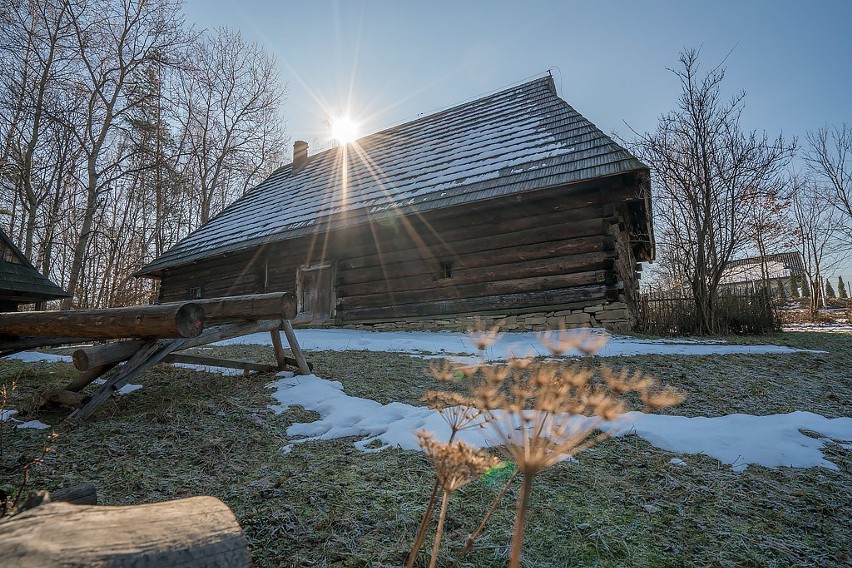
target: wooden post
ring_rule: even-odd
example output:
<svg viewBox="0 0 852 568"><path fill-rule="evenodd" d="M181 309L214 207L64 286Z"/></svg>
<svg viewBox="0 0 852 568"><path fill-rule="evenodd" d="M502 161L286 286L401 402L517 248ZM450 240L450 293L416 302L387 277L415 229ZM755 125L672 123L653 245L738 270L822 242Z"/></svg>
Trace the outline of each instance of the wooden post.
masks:
<svg viewBox="0 0 852 568"><path fill-rule="evenodd" d="M89 338L102 339L113 339L123 337L162 338L195 337L202 332L204 320L204 309L197 304L191 303L142 306L96 310L27 312L4 313L0 317L0 335Z"/></svg>
<svg viewBox="0 0 852 568"><path fill-rule="evenodd" d="M152 504L116 507L48 503L19 514L0 524L0 557L5 565L27 568L44 566L149 568L163 566L202 566L214 568L247 568L250 564L247 542L234 515L226 505L214 497L204 496Z"/></svg>
<svg viewBox="0 0 852 568"><path fill-rule="evenodd" d="M277 362L278 370L284 370L286 366L286 357L284 352L279 330L277 328L270 331L274 354Z"/></svg>
<svg viewBox="0 0 852 568"><path fill-rule="evenodd" d="M298 343L292 326L290 320L283 320L282 325L291 350L297 363L300 373L306 375L311 374L311 371Z"/></svg>

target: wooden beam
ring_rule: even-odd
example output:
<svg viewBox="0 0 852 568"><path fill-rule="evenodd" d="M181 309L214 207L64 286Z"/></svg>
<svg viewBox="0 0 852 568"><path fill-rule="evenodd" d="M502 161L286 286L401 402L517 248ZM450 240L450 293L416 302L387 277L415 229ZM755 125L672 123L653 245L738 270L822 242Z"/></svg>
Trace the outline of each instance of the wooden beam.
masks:
<svg viewBox="0 0 852 568"><path fill-rule="evenodd" d="M45 402L50 404L67 406L76 408L88 402L89 396L77 392L60 389L49 389L43 393L42 397Z"/></svg>
<svg viewBox="0 0 852 568"><path fill-rule="evenodd" d="M293 319L296 315L296 298L293 292L275 292L274 293L231 296L193 300L194 303L203 307L207 324L221 323L229 321L252 320Z"/></svg>
<svg viewBox="0 0 852 568"><path fill-rule="evenodd" d="M552 310L554 306L583 303L603 299L607 292L605 285L595 285L565 289L481 297L427 302L397 306L392 305L379 307L348 310L338 309L338 315L343 322L382 321L394 320L403 317L419 317L457 315L507 311L537 307Z"/></svg>
<svg viewBox="0 0 852 568"><path fill-rule="evenodd" d="M109 371L116 366L118 362L111 362L100 366L91 368L81 373L66 386L65 390L76 392L78 392L86 386Z"/></svg>
<svg viewBox="0 0 852 568"><path fill-rule="evenodd" d="M338 302L338 307L345 310L374 307L391 304L398 306L407 304L471 298L528 292L537 292L606 283L607 272L600 270L570 273L561 273L557 270L551 270L556 273L544 276L532 276L527 278L499 279L496 275L492 275L493 281L440 288L408 291L395 293L348 297L341 298Z"/></svg>
<svg viewBox="0 0 852 568"><path fill-rule="evenodd" d="M163 362L170 363L186 364L206 366L212 366L226 368L241 369L245 371L270 372L278 371L278 367L274 365L263 364L213 357L182 353L173 353L163 358Z"/></svg>
<svg viewBox="0 0 852 568"><path fill-rule="evenodd" d="M312 368L307 362L298 343L296 336L290 321L285 319L282 326L289 344L291 350L297 363L298 368L301 374L306 375L311 374Z"/></svg>
<svg viewBox="0 0 852 568"><path fill-rule="evenodd" d="M73 363L76 369L83 371L110 363L120 362L129 358L145 344L145 340L131 340L84 347L73 351L72 356Z"/></svg>
<svg viewBox="0 0 852 568"><path fill-rule="evenodd" d="M204 309L195 303L182 303L96 310L76 310L4 313L0 318L0 335L39 336L54 338L62 337L108 339L125 337L160 338L195 337L202 333L204 322Z"/></svg>

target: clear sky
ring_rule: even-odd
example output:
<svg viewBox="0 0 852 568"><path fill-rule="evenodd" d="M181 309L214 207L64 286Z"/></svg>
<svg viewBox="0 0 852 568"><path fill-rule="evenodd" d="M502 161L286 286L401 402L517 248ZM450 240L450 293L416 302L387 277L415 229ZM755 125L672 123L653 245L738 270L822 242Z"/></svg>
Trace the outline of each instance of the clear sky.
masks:
<svg viewBox="0 0 852 568"><path fill-rule="evenodd" d="M745 120L750 127L797 136L826 123L852 122L852 1L617 1L583 2L553 1L377 1L187 0L187 19L202 28L228 25L276 54L288 93L285 110L290 137L322 144L329 136L322 124L329 112L349 111L363 121L365 134L492 92L552 70L561 96L605 131L626 133L625 122L640 130L652 129L659 114L673 107L678 85L666 66L675 66L680 49L701 46L704 65L709 68L727 58L727 89L747 91Z"/></svg>
<svg viewBox="0 0 852 568"><path fill-rule="evenodd" d="M328 145L330 134L323 122L331 114L349 113L361 121L365 135L552 71L559 95L607 133L630 134L626 124L640 131L653 129L659 115L674 107L678 91L677 79L665 68L675 66L680 50L700 46L703 66L708 69L725 60L727 92L746 91L744 123L749 128L799 137L825 124L852 123L852 0L746 1L514 1L482 0L376 1L186 0L187 19L201 28L226 26L240 30L247 38L263 45L277 57L288 94L284 111L290 138L309 141L312 152Z"/></svg>

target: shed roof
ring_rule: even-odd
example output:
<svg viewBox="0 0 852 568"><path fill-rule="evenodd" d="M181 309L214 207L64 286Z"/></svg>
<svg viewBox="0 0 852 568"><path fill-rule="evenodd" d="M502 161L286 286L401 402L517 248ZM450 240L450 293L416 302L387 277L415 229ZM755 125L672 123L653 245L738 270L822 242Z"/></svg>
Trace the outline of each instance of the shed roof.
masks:
<svg viewBox="0 0 852 568"><path fill-rule="evenodd" d="M40 273L34 267L3 230L0 228L0 299L21 303L27 303L67 297L69 295L65 291Z"/></svg>
<svg viewBox="0 0 852 568"><path fill-rule="evenodd" d="M540 78L365 137L349 145L330 149L310 157L306 165L294 170L292 164L281 167L253 189L157 259L142 268L136 275L160 275L163 270L220 254L242 250L262 244L361 223L385 216L425 211L647 169L645 165L592 124L557 95L551 76Z"/></svg>

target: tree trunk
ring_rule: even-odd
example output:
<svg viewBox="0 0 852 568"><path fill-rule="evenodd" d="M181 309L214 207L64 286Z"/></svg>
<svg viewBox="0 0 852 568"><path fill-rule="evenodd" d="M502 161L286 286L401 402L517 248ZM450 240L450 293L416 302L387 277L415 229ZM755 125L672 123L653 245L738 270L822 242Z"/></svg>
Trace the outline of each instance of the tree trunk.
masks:
<svg viewBox="0 0 852 568"><path fill-rule="evenodd" d="M206 496L146 505L111 507L49 503L19 514L0 524L0 556L6 563L22 568L49 566L80 567L114 567L119 566L139 568L165 566L249 567L250 563L246 539L233 514L227 506L216 498Z"/></svg>
<svg viewBox="0 0 852 568"><path fill-rule="evenodd" d="M0 335L13 335L55 337L83 337L101 339L113 339L125 337L154 338L197 337L203 329L204 319L204 311L202 307L192 303L144 306L98 310L26 312L6 313L0 320Z"/></svg>

